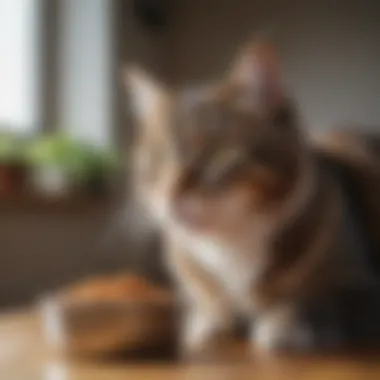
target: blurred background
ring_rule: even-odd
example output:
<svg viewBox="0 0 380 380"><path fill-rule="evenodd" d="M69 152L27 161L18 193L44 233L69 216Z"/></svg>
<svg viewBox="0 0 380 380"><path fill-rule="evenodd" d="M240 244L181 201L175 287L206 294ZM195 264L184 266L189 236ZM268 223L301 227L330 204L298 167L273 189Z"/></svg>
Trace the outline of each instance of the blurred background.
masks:
<svg viewBox="0 0 380 380"><path fill-rule="evenodd" d="M90 274L133 268L157 278L163 277L155 237L138 243L119 220L120 213L128 213L128 151L133 142L127 104L121 81L121 68L128 62L137 63L162 80L177 86L188 86L218 78L227 68L238 47L256 31L268 31L283 56L286 77L306 125L312 130L325 130L337 124L358 125L362 128L375 129L380 123L380 3L372 0L319 1L281 0L38 0L0 0L0 307L23 305L42 293L54 289Z"/></svg>

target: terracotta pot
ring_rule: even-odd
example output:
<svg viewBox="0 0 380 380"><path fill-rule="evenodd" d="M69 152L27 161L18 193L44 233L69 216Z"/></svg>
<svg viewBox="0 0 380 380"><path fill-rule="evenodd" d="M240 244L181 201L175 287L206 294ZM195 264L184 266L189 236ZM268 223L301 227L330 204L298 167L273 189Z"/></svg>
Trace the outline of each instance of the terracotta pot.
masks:
<svg viewBox="0 0 380 380"><path fill-rule="evenodd" d="M4 164L0 164L0 196L7 196L21 193L25 187L26 171L24 167L20 165L11 163Z"/></svg>

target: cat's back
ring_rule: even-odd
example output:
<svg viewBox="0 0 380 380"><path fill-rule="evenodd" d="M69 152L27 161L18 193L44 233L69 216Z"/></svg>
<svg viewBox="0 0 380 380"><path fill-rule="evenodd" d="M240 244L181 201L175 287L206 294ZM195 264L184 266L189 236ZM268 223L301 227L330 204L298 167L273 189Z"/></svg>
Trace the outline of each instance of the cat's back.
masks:
<svg viewBox="0 0 380 380"><path fill-rule="evenodd" d="M367 241L371 254L371 260L378 273L380 273L380 134L365 132L360 132L356 130L336 130L324 134L312 140L313 148L319 159L328 167L339 182L350 205L350 209L351 217L357 220L361 229L361 233Z"/></svg>

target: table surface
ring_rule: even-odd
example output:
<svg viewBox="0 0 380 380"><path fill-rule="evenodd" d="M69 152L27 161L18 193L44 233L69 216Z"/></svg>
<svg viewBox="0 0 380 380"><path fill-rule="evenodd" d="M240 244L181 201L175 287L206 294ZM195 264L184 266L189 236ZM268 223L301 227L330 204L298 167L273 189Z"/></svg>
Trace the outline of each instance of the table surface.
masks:
<svg viewBox="0 0 380 380"><path fill-rule="evenodd" d="M128 379L145 380L156 379L161 380L182 379L186 380L201 379L240 379L279 380L283 379L322 380L345 380L380 379L380 356L362 357L352 355L348 356L331 356L287 358L281 357L261 359L248 358L244 353L243 345L236 346L231 352L231 360L212 364L186 364L170 363L152 364L122 361L101 363L81 360L67 359L52 354L44 346L41 336L37 317L31 312L4 313L0 318L0 380L124 380Z"/></svg>

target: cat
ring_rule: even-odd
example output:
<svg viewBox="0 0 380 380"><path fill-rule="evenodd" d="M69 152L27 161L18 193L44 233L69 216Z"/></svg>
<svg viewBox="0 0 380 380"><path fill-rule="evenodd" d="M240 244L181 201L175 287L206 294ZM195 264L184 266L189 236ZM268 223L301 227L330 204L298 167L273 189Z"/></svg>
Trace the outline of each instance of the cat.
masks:
<svg viewBox="0 0 380 380"><path fill-rule="evenodd" d="M344 332L334 305L353 289L374 289L377 276L369 259L376 256L368 240L376 241L376 233L367 234L368 225L353 206L354 197L346 190L347 184L340 168L344 166L351 167L349 149L342 155L336 144L329 144L334 138L321 140L313 148L300 122L295 103L288 94L275 49L265 41L252 40L241 49L225 77L198 90L184 93L166 86L134 66L126 69L126 82L138 131L132 154L134 195L143 204L163 236L167 263L186 307L181 333L182 350L187 356L199 355L218 346L219 339L229 332L237 315L242 315L250 324L250 342L256 351L270 353L283 349L301 350L313 348L320 344L340 345L344 340ZM322 313L324 322L313 328L313 317ZM359 208L372 209L362 203ZM357 151L364 145L360 139Z"/></svg>

